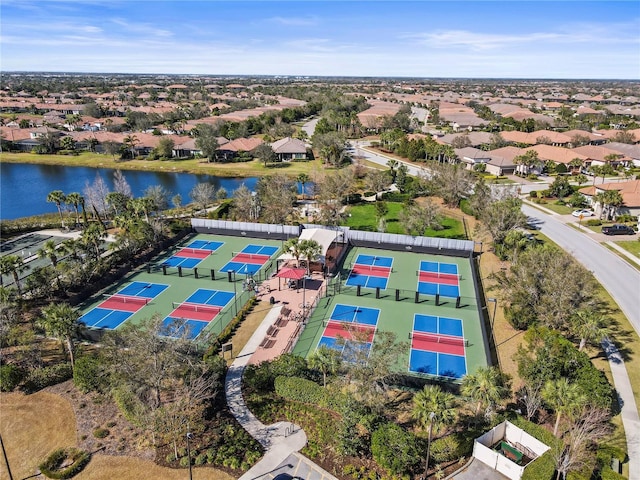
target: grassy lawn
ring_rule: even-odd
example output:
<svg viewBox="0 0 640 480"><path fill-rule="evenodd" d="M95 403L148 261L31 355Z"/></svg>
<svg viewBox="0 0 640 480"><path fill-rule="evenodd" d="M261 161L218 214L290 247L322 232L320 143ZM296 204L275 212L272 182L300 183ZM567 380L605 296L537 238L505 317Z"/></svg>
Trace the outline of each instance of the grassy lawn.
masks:
<svg viewBox="0 0 640 480"><path fill-rule="evenodd" d="M546 203L539 204L542 206L556 213L561 214L570 214L575 208L564 205L560 205L555 203L555 199L553 201Z"/></svg>
<svg viewBox="0 0 640 480"><path fill-rule="evenodd" d="M640 258L640 241L636 240L634 241L619 241L615 242L616 244L617 245L634 255Z"/></svg>
<svg viewBox="0 0 640 480"><path fill-rule="evenodd" d="M346 225L354 229L370 231L377 231L377 225L375 204L372 202L349 207L348 211L349 217L347 218ZM461 221L448 217L444 217L443 224L443 230L437 230L429 229L425 232L425 236L433 237L454 238L465 238L464 228ZM403 208L402 203L390 202L386 202L389 211L385 217L387 224L387 233L404 234L406 233L399 220L399 215Z"/></svg>
<svg viewBox="0 0 640 480"><path fill-rule="evenodd" d="M76 446L78 442L76 427L76 418L69 402L61 396L42 391L31 395L24 395L20 393L0 393L0 430L14 479L32 478L37 471L38 464L53 450L60 447ZM96 480L117 478L122 480L145 479L150 480L160 478L170 480L186 478L187 469L174 469L158 466L150 460L123 456L109 456L96 453L84 470L74 478L81 480ZM193 468L193 477L197 480L232 480L232 476L213 468ZM0 479L9 478L4 460L0 464Z"/></svg>
<svg viewBox="0 0 640 480"><path fill-rule="evenodd" d="M301 173L309 173L321 166L321 162L317 160L276 164L274 167L265 167L263 163L255 160L249 162L227 163L205 163L201 159L171 160L166 161L141 159L122 161L118 161L109 155L87 152L83 152L78 155L41 155L29 153L7 153L3 152L0 156L1 161L9 163L22 163L98 167L129 170L164 171L214 175L224 177L257 177L279 173L284 173L291 176L296 176Z"/></svg>

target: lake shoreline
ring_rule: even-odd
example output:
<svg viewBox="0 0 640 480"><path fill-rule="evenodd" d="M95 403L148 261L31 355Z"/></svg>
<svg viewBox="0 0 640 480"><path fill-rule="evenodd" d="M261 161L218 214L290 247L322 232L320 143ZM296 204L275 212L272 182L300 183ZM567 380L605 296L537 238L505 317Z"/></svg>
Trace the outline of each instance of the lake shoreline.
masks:
<svg viewBox="0 0 640 480"><path fill-rule="evenodd" d="M215 163L203 162L199 159L175 160L152 160L142 159L119 161L102 154L84 152L78 155L44 155L27 153L1 152L0 157L0 163L47 165L74 167L103 168L108 169L168 173L184 173L198 175L209 175L228 178L241 178L258 177L280 173L295 177L301 173L310 173L318 162L317 160L280 164L276 167L267 167L255 160L249 162Z"/></svg>

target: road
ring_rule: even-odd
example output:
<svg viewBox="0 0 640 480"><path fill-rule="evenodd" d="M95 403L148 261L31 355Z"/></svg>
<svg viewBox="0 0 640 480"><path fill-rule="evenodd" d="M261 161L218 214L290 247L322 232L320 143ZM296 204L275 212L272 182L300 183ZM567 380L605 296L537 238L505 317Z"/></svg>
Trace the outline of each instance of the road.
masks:
<svg viewBox="0 0 640 480"><path fill-rule="evenodd" d="M611 295L636 330L640 335L640 272L631 266L617 255L602 246L598 242L566 225L560 220L537 209L524 204L522 210L531 219L531 223L538 227L544 234L566 251L570 253L583 265L592 272L595 277Z"/></svg>
<svg viewBox="0 0 640 480"><path fill-rule="evenodd" d="M363 157L367 160L386 167L388 162L393 157L387 157L362 148L364 145L353 140L352 145L354 146L356 155ZM418 176L423 176L428 173L425 169L416 166L410 163L398 160L398 163L407 166L409 175Z"/></svg>

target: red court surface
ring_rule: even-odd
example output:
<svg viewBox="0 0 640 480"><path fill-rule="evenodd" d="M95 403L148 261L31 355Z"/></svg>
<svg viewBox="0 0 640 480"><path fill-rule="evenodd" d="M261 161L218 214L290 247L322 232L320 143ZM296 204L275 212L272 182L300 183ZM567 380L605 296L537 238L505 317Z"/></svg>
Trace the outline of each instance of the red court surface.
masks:
<svg viewBox="0 0 640 480"><path fill-rule="evenodd" d="M113 295L98 306L99 308L131 312L135 312L148 303L149 299L142 297L130 297L117 295Z"/></svg>
<svg viewBox="0 0 640 480"><path fill-rule="evenodd" d="M180 318L192 320L211 322L220 311L219 308L196 305L191 305L181 304L168 316L172 318Z"/></svg>
<svg viewBox="0 0 640 480"><path fill-rule="evenodd" d="M351 323L334 321L329 321L324 331L323 336L332 338L341 337L348 340L355 340L361 342L365 342L369 343L373 342L376 327L372 326L361 325L355 326Z"/></svg>
<svg viewBox="0 0 640 480"><path fill-rule="evenodd" d="M413 332L412 337L412 348L415 349L449 354L465 356L464 339L460 337L448 337L424 334L416 332Z"/></svg>
<svg viewBox="0 0 640 480"><path fill-rule="evenodd" d="M386 267L367 266L365 265L355 264L353 267L352 272L359 275L366 275L371 276L382 277L387 278L391 270L390 268Z"/></svg>
<svg viewBox="0 0 640 480"><path fill-rule="evenodd" d="M254 254L240 253L233 257L232 261L235 262L249 264L257 264L261 265L267 262L271 257L267 255Z"/></svg>
<svg viewBox="0 0 640 480"><path fill-rule="evenodd" d="M179 257L194 258L203 259L211 255L211 250L201 250L197 249L183 248L173 255Z"/></svg>
<svg viewBox="0 0 640 480"><path fill-rule="evenodd" d="M451 274L442 274L431 272L420 271L419 276L419 282L435 283L449 285L459 285L459 279L457 275Z"/></svg>

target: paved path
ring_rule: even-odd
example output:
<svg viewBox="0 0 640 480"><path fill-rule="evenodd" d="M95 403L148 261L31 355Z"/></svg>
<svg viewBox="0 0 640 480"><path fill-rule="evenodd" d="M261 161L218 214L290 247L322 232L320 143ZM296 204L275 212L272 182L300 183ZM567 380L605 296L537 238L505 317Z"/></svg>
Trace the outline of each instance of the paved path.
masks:
<svg viewBox="0 0 640 480"><path fill-rule="evenodd" d="M640 309L638 308L640 295L640 272L587 234L582 233L565 224L560 215L545 212L525 204L521 209L545 235L571 254L590 271L611 295L630 321L636 332L640 332ZM603 343L603 348L608 358L615 387L617 391L621 408L621 415L626 436L629 461L629 480L640 480L640 419L632 388L624 362L616 347L606 339Z"/></svg>
<svg viewBox="0 0 640 480"><path fill-rule="evenodd" d="M279 422L268 426L259 421L248 409L244 401L241 385L243 372L253 354L266 334L268 327L274 323L280 313L283 305L276 305L271 309L238 356L229 368L225 381L225 390L228 407L241 426L265 448L265 456L239 479L242 480L271 479L280 474L287 474L293 477L311 480L337 480L298 452L306 445L307 439L305 432L297 425L287 422Z"/></svg>

